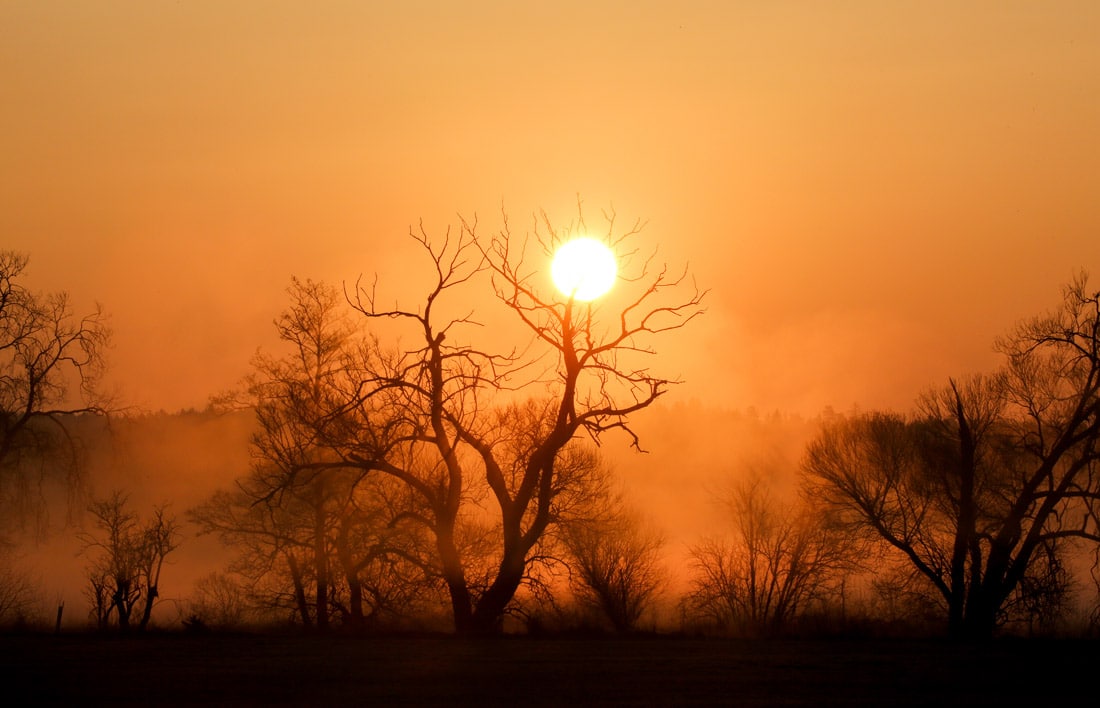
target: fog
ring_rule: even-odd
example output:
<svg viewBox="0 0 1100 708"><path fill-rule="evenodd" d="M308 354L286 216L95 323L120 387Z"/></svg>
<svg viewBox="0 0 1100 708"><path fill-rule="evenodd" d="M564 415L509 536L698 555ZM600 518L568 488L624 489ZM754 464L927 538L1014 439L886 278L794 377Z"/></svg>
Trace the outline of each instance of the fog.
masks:
<svg viewBox="0 0 1100 708"><path fill-rule="evenodd" d="M218 491L232 489L237 479L246 475L251 462L250 437L256 428L252 410L231 413L197 412L132 416L77 426L82 442L82 485L75 495L58 483L48 485L46 514L40 527L30 517L22 530L8 535L20 545L16 556L35 583L41 602L65 601L64 626L71 628L86 626L89 608L83 595L89 556L81 554L80 532L92 530L92 520L86 509L88 502L121 491L128 495L131 510L144 518L156 505L164 505L182 524L181 544L170 556L162 577L161 598L156 617L162 625L172 626L187 617L196 581L213 572L225 572L235 552L214 537L198 535L199 529L186 519L186 512ZM697 404L659 405L636 416L634 427L642 447L634 450L624 434L608 434L599 450L617 489L667 541L664 556L670 593L683 587L688 548L706 537L727 534L731 527L730 513L723 500L734 483L753 471L767 474L781 497L794 491L801 448L817 430L820 421L780 415L706 408ZM44 616L54 609L43 607Z"/></svg>
<svg viewBox="0 0 1100 708"><path fill-rule="evenodd" d="M186 512L219 489L229 489L248 469L250 462L249 437L256 426L251 411L233 414L165 414L114 418L108 422L85 423L76 427L80 442L80 484L73 490L55 480L46 486L44 515L30 518L7 535L19 544L16 557L36 585L36 592L44 602L65 601L64 624L68 627L85 627L89 608L84 594L89 556L81 553L83 543L77 536L83 531L94 532L93 520L87 510L89 503L118 491L127 495L131 510L144 519L159 504L182 523L181 545L169 558L163 577L164 595L157 616L164 624L179 623L196 580L214 571L224 571L233 554L214 537L201 537L186 519ZM45 608L45 615L51 615L54 608Z"/></svg>

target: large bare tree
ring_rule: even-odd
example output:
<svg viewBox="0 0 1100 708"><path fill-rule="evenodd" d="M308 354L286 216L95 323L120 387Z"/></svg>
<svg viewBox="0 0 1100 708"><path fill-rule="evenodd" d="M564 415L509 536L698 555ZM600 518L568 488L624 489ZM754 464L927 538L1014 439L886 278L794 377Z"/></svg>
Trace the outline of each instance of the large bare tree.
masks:
<svg viewBox="0 0 1100 708"><path fill-rule="evenodd" d="M1014 608L1047 614L1063 595L1068 578L1063 553L1071 542L1100 542L1100 345L1100 293L1089 289L1083 274L1066 288L1060 308L1025 322L997 343L1007 362L998 374L950 384L925 396L915 415L868 414L830 426L809 448L804 469L813 491L849 521L889 545L935 588L945 609L950 634L961 637L989 637Z"/></svg>
<svg viewBox="0 0 1100 708"><path fill-rule="evenodd" d="M71 472L77 470L75 448L66 425L66 417L82 413L98 413L103 411L102 401L97 398L96 385L104 367L104 353L110 336L105 317L99 308L82 317L74 316L68 295L63 292L44 294L32 292L22 282L28 262L26 255L0 250L0 504L6 507L4 516L9 519L30 501L36 472L40 475L50 454L62 450L68 458L65 468Z"/></svg>
<svg viewBox="0 0 1100 708"><path fill-rule="evenodd" d="M405 328L394 343L363 349L360 380L348 390L348 403L331 417L330 441L344 462L403 481L419 500L422 508L413 515L433 535L439 568L448 590L456 631L467 634L494 633L529 571L544 533L559 517L573 440L584 433L597 443L607 430L623 430L637 444L629 423L630 416L655 402L676 380L650 371L653 337L679 329L701 313L703 295L684 274L657 268L637 251L640 223L617 235L614 214L608 214L603 239L618 252L623 268L615 295L604 305L546 293L546 264L559 245L586 230L582 219L558 231L543 214L527 236L513 235L506 220L499 233L485 237L474 220L434 241L423 229L411 233L434 276L421 302L409 307L383 305L375 287L358 287L350 295L356 310L372 322L387 321ZM489 568L485 556L463 552L463 530L490 522L494 533ZM500 349L481 343L475 335L490 323L496 328L517 325L524 338ZM495 306L484 302L495 293Z"/></svg>

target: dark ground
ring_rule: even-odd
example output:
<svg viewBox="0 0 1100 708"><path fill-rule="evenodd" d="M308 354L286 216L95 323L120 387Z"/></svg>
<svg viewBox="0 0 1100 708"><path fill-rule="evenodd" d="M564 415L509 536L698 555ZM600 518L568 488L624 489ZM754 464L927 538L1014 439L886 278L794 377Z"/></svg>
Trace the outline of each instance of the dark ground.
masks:
<svg viewBox="0 0 1100 708"><path fill-rule="evenodd" d="M560 639L506 638L487 640L410 637L372 638L265 635L159 635L125 638L90 635L0 636L0 673L7 705L196 705L304 705L663 706L1028 706L1095 705L1100 691L1100 642L1071 640L1004 640L976 646L930 641L769 641L660 638L616 639Z"/></svg>

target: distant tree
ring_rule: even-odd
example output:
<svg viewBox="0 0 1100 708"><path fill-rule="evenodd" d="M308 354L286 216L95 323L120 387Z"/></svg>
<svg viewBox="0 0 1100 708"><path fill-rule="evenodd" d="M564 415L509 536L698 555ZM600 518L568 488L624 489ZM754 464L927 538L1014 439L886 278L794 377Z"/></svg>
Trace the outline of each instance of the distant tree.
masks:
<svg viewBox="0 0 1100 708"><path fill-rule="evenodd" d="M254 614L254 609L245 587L235 575L215 571L199 579L195 584L195 589L190 605L192 621L197 620L202 626L222 630L239 628L248 625Z"/></svg>
<svg viewBox="0 0 1100 708"><path fill-rule="evenodd" d="M889 631L910 636L921 636L938 633L941 629L943 613L942 603L937 602L938 598L927 577L915 570L911 563L869 548L874 556L868 559L869 580L865 602L858 612L859 618Z"/></svg>
<svg viewBox="0 0 1100 708"><path fill-rule="evenodd" d="M997 374L949 384L926 395L915 415L866 414L828 426L808 450L804 472L814 494L832 508L844 522L889 545L933 586L944 608L949 632L955 637L986 638L1015 613L1048 621L1063 601L1069 577L1063 555L1071 540L1095 544L1100 538L1100 293L1089 290L1084 274L1066 288L1060 309L1025 322L997 343L1007 362Z"/></svg>
<svg viewBox="0 0 1100 708"><path fill-rule="evenodd" d="M367 479L358 467L341 464L320 435L340 386L345 383L359 337L347 320L347 304L338 290L320 283L293 279L288 291L292 303L274 323L286 350L285 356L257 355L243 393L233 397L255 409L259 429L252 437L253 464L250 472L237 481L236 490L221 492L189 513L206 533L215 533L240 552L233 567L251 580L254 590L265 586L274 606L290 607L301 624L325 630L336 615L346 624L357 628L404 616L431 582L402 517L410 511L402 499L403 487L383 477Z"/></svg>
<svg viewBox="0 0 1100 708"><path fill-rule="evenodd" d="M336 620L347 627L368 629L407 622L437 594L436 582L420 557L423 552L398 517L399 511L367 482L351 487L352 477L329 470L322 480L300 480L299 485L273 495L272 480L253 474L239 480L237 490L220 492L188 512L204 533L214 533L237 554L229 568L246 580L248 593L269 610L290 610L293 620L306 627L325 629Z"/></svg>
<svg viewBox="0 0 1100 708"><path fill-rule="evenodd" d="M165 507L157 507L144 523L129 507L127 494L116 491L106 498L93 501L89 509L94 522L93 529L78 534L82 544L81 553L90 558L86 571L88 582L86 591L97 626L102 629L114 626L125 633L134 627L143 631L149 623L159 592L160 576L166 557L179 546L180 536L178 524L167 512Z"/></svg>
<svg viewBox="0 0 1100 708"><path fill-rule="evenodd" d="M560 244L584 229L583 221L559 232L544 216L530 236L517 239L506 224L499 235L487 238L478 233L476 223L463 223L459 233L433 242L423 230L411 234L427 255L433 282L418 307L383 306L374 289L358 287L353 296L356 311L373 322L387 321L408 326L407 337L390 350L375 347L364 351L360 377L348 391L348 405L333 409L332 443L344 462L402 481L417 498L424 511L416 518L434 538L436 555L449 595L456 631L467 635L496 632L518 589L528 578L544 534L560 517L556 504L562 456L576 436L586 434L597 440L611 428L632 434L628 418L662 396L674 381L651 373L646 364L652 337L679 329L701 312L702 294L682 276L649 268L649 260L630 262L640 224L617 237L613 213L608 215L607 241L618 248L627 270L618 280L622 289L604 311L599 303L541 294L547 273L532 264L549 258ZM485 559L464 554L456 537L472 496L486 490L493 509L494 566L487 576L473 569ZM500 350L477 345L467 334L481 325L460 293L496 294L499 316L520 326L532 340ZM517 392L531 395L528 406L516 406ZM537 253L527 252L526 244L537 244Z"/></svg>
<svg viewBox="0 0 1100 708"><path fill-rule="evenodd" d="M837 596L844 574L857 565L852 540L806 503L779 503L762 476L754 474L732 488L725 503L733 529L732 538L710 537L691 548L694 571L691 580L691 590L683 602L687 615L724 632L753 635L779 635L815 605L822 605Z"/></svg>
<svg viewBox="0 0 1100 708"><path fill-rule="evenodd" d="M567 550L574 593L583 605L604 619L616 632L623 633L634 631L645 612L650 609L666 579L660 558L666 541L662 533L647 524L639 512L629 506L619 496L609 500L598 513L571 520L563 525L561 532Z"/></svg>
<svg viewBox="0 0 1100 708"><path fill-rule="evenodd" d="M292 523L290 516L281 506L264 504L262 498L251 491L248 481L241 481L242 490L220 490L205 502L189 510L188 515L201 529L200 534L215 533L227 547L236 551L236 557L230 565L230 571L242 575L251 595L255 596L263 615L267 609L277 613L287 609L305 626L313 626L314 610L309 598L311 592L308 579L301 568L308 565L301 540Z"/></svg>
<svg viewBox="0 0 1100 708"><path fill-rule="evenodd" d="M40 597L40 592L27 569L22 566L12 548L0 544L0 628L22 623L32 618L36 611L36 605Z"/></svg>
<svg viewBox="0 0 1100 708"><path fill-rule="evenodd" d="M29 260L23 254L0 250L0 513L7 522L19 517L33 504L33 492L52 452L67 451L69 460L66 466L72 476L77 470L76 448L66 426L66 416L103 412L102 401L97 398L96 385L104 367L104 353L110 338L105 317L100 309L78 319L73 314L68 295L64 293L35 294L20 282Z"/></svg>

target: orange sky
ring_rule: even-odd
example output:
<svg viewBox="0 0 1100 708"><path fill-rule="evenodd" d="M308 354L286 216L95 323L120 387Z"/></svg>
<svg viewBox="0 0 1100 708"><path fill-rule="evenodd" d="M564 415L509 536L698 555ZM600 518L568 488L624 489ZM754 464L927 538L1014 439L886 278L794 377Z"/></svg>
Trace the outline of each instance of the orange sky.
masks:
<svg viewBox="0 0 1100 708"><path fill-rule="evenodd" d="M1100 269L1100 2L555 2L545 8L510 2L49 1L0 3L0 246L29 252L34 286L102 302L114 320L113 378L129 401L153 409L198 406L244 373L254 348L269 341L290 275L340 282L378 271L384 283L408 277L406 230L420 219L435 233L474 212L495 229L502 203L518 226L539 208L568 221L578 192L593 214L612 204L623 219L649 219L645 235L673 265L688 262L701 284L712 289L708 313L689 333L662 347L661 370L689 379L673 396L813 414L824 406L906 407L923 387L995 364L990 341L1018 319L1051 307L1077 268Z"/></svg>

